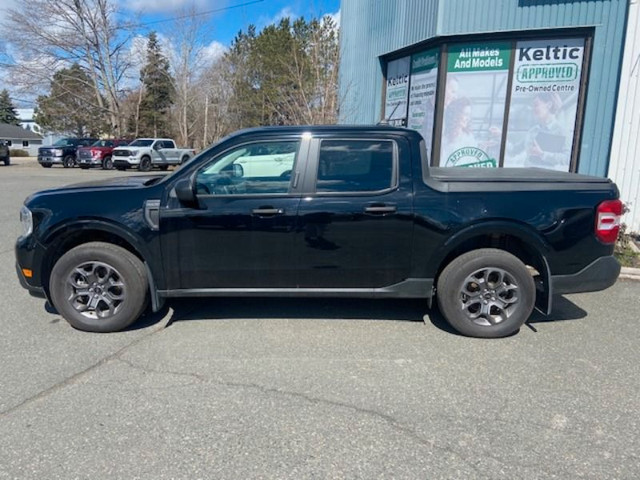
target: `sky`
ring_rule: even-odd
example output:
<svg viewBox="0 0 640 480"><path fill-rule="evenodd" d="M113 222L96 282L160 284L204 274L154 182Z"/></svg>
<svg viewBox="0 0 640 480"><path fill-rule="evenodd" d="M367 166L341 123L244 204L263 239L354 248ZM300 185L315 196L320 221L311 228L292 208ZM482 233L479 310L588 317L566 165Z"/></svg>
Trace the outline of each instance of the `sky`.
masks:
<svg viewBox="0 0 640 480"><path fill-rule="evenodd" d="M140 35L147 35L151 30L156 31L161 39L170 36L173 19L191 7L201 13L205 34L202 39L204 49L212 59L222 54L240 30L246 31L249 24L254 24L258 30L287 16L295 18L302 16L307 18L331 15L339 23L340 0L116 0L120 4L122 13L127 19L139 25ZM0 18L4 9L17 7L24 0L0 0ZM11 85L4 76L0 76L0 89L7 88L12 91ZM20 102L18 97L14 95L16 107L32 107L33 105L26 102ZM0 39L0 56L6 47Z"/></svg>

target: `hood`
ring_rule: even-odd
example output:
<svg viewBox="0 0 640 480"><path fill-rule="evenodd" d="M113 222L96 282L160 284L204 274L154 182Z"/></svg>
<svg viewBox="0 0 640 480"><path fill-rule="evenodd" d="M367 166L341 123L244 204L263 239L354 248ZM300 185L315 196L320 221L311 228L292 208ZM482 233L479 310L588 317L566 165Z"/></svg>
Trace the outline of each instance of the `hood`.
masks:
<svg viewBox="0 0 640 480"><path fill-rule="evenodd" d="M145 187L145 183L156 184L159 179L165 177L165 175L146 175L142 176L132 175L134 176L119 177L102 180L79 183L58 188L43 190L30 195L25 201L25 205L39 197L53 195L73 193L86 193L113 190L133 189ZM151 180L157 180L154 182Z"/></svg>

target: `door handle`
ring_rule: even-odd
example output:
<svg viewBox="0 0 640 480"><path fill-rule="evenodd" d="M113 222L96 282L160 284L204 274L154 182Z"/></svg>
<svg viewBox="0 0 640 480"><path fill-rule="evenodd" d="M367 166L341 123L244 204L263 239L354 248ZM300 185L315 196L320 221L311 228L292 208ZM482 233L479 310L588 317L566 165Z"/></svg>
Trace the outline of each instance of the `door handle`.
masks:
<svg viewBox="0 0 640 480"><path fill-rule="evenodd" d="M252 209L252 214L260 216L272 216L281 215L285 213L284 209L278 208L265 207L263 208Z"/></svg>
<svg viewBox="0 0 640 480"><path fill-rule="evenodd" d="M381 205L383 206L371 206L367 207L364 209L365 213L380 215L388 214L397 212L397 208L394 206L387 206Z"/></svg>

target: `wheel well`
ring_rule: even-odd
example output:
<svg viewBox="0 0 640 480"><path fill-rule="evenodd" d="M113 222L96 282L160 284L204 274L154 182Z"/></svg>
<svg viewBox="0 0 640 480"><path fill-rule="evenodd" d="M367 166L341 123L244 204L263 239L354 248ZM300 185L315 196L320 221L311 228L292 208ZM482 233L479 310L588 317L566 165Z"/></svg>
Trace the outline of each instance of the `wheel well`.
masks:
<svg viewBox="0 0 640 480"><path fill-rule="evenodd" d="M47 257L47 261L42 272L42 284L47 291L49 290L49 279L52 270L58 259L71 249L82 244L96 241L113 244L121 247L127 250L144 262L143 256L128 242L118 235L108 232L100 230L82 230L67 234L64 234L55 241Z"/></svg>
<svg viewBox="0 0 640 480"><path fill-rule="evenodd" d="M525 265L532 267L541 274L543 282L545 277L546 267L546 263L541 253L534 247L520 238L512 235L504 234L485 234L468 239L451 251L447 255L440 264L435 279L436 284L442 271L452 260L465 253L482 248L493 248L503 250L508 252L520 259Z"/></svg>

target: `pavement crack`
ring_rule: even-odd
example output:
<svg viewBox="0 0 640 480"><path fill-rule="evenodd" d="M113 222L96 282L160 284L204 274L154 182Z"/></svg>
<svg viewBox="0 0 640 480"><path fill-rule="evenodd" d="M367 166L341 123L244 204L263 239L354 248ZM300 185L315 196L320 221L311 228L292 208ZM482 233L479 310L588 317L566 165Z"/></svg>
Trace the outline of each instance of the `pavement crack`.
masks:
<svg viewBox="0 0 640 480"><path fill-rule="evenodd" d="M138 365L129 360L125 359L119 356L113 360L121 362L133 369L148 373L179 376L190 378L194 379L201 383L207 382L209 380L207 378L201 375L193 373L163 370L155 369L145 366Z"/></svg>
<svg viewBox="0 0 640 480"><path fill-rule="evenodd" d="M20 409L48 396L74 383L87 374L114 360L118 359L129 349L137 345L155 334L163 331L167 325L160 324L159 326L154 327L152 331L134 340L130 343L124 346L115 352L103 358L81 371L76 373L28 398L15 405L0 411L0 419L1 419Z"/></svg>

